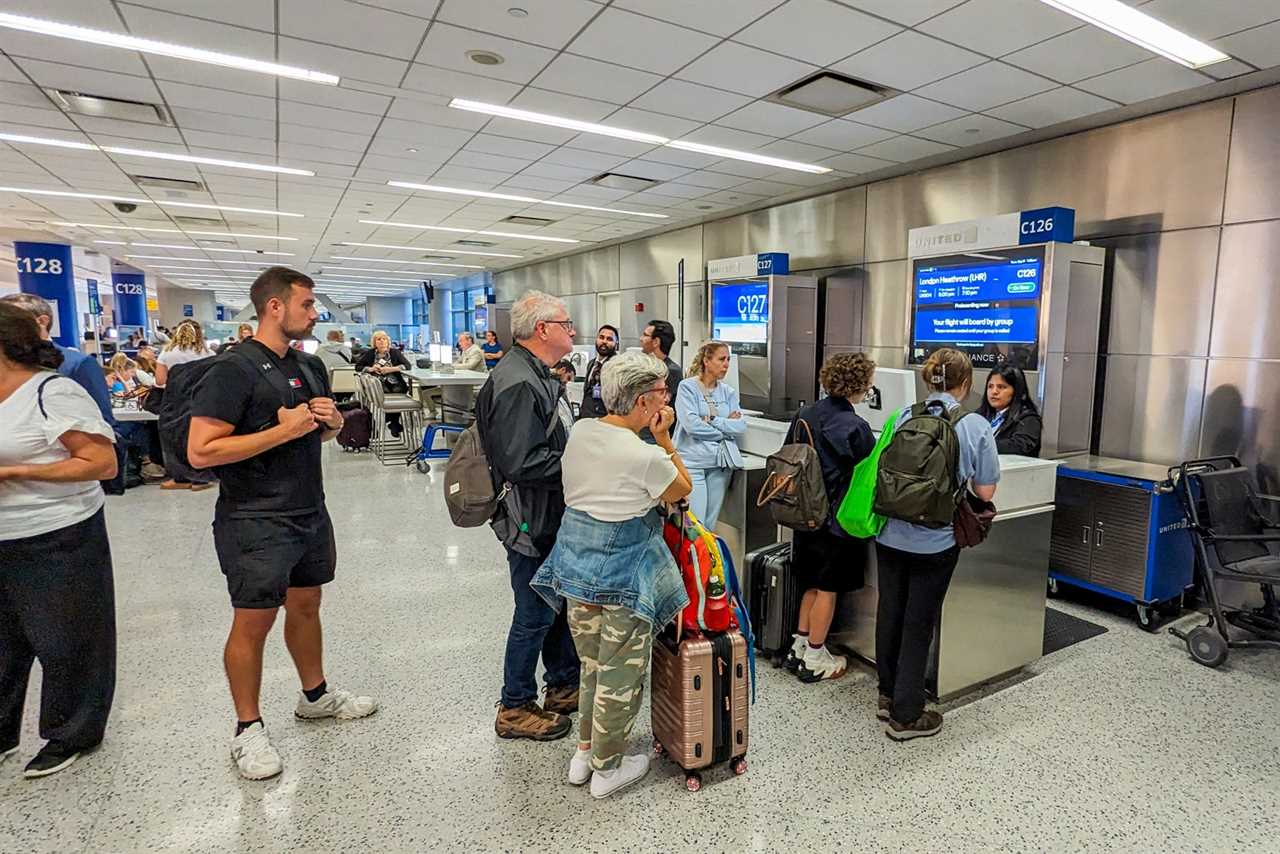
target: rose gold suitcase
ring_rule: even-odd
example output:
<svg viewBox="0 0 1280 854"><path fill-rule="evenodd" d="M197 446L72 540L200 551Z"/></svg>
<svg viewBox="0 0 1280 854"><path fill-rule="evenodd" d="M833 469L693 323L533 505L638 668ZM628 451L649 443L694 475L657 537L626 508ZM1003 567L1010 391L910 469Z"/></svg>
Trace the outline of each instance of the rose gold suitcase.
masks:
<svg viewBox="0 0 1280 854"><path fill-rule="evenodd" d="M691 792L701 788L700 770L717 763L729 762L734 775L746 772L745 754L748 746L749 682L748 650L743 636L737 630L713 636L688 636L678 643L669 629L655 639L652 658L651 720L656 752L667 756L686 771L686 785Z"/></svg>

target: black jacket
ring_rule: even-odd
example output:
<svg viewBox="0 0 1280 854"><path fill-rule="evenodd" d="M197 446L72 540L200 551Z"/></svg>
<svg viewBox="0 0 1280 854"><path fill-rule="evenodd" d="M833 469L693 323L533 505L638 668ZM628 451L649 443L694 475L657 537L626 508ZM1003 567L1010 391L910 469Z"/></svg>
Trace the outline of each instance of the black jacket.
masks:
<svg viewBox="0 0 1280 854"><path fill-rule="evenodd" d="M1038 414L1020 406L1017 410L1009 412L995 434L998 453L1038 457L1041 449L1042 419Z"/></svg>
<svg viewBox="0 0 1280 854"><path fill-rule="evenodd" d="M849 487L854 468L874 450L875 438L867 421L857 414L847 399L828 397L802 408L792 422L784 443L807 443L808 435L797 423L801 418L807 423L811 431L820 462L830 510L828 522L830 530L845 537L842 527L832 521Z"/></svg>
<svg viewBox="0 0 1280 854"><path fill-rule="evenodd" d="M590 360L584 378L583 397L579 413L579 420L583 418L601 418L608 414L602 398L595 397L595 390L600 384L600 374L608 360L601 360L597 357Z"/></svg>
<svg viewBox="0 0 1280 854"><path fill-rule="evenodd" d="M559 419L557 401L561 391L560 382L537 357L518 343L513 345L490 373L476 400L476 415L482 446L499 480L512 483L516 490L534 545L544 557L551 551L565 508L561 476L561 459L569 435ZM553 418L558 425L549 437L546 431Z"/></svg>

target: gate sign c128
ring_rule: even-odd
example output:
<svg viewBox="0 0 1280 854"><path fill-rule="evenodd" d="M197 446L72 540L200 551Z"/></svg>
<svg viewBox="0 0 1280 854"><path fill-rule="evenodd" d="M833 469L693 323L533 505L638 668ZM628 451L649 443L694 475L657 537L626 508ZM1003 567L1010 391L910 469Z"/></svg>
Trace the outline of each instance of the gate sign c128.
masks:
<svg viewBox="0 0 1280 854"><path fill-rule="evenodd" d="M50 303L55 315L51 320L51 338L62 347L75 347L79 345L79 327L71 247L64 244L39 243L15 241L14 250L20 291L40 296Z"/></svg>
<svg viewBox="0 0 1280 854"><path fill-rule="evenodd" d="M145 327L147 323L145 277L143 273L112 273L115 298L116 322L118 326L136 326Z"/></svg>

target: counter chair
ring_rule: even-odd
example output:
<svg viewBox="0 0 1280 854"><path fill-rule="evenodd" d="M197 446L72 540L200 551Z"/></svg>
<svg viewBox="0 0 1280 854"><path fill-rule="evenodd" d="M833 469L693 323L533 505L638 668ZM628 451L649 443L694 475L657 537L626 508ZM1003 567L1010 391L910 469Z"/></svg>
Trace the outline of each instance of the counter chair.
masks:
<svg viewBox="0 0 1280 854"><path fill-rule="evenodd" d="M370 446L383 466L402 463L404 453L418 444L425 413L420 402L406 394L386 394L379 377L360 373L355 376L359 387L358 396L361 402L372 413L373 429ZM401 436L397 438L391 435L386 423L387 414L399 414L401 419Z"/></svg>

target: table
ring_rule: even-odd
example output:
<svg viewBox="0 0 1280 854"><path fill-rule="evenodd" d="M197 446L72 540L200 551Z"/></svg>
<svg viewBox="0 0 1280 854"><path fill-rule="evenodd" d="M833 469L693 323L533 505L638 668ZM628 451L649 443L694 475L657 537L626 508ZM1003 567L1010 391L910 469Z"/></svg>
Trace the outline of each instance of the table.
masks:
<svg viewBox="0 0 1280 854"><path fill-rule="evenodd" d="M112 415L117 422L151 422L158 421L159 416L146 410L118 408L112 408Z"/></svg>
<svg viewBox="0 0 1280 854"><path fill-rule="evenodd" d="M473 411L475 391L484 385L488 377L488 373L461 369L450 372L443 372L431 369L413 368L404 372L419 386L419 398L430 411L435 408L434 402L423 396L428 388L441 388L441 417L447 421L455 421L461 417L461 413ZM448 417L445 413L453 413L452 417Z"/></svg>
<svg viewBox="0 0 1280 854"><path fill-rule="evenodd" d="M478 387L482 386L488 378L488 373L460 369L452 372L443 372L432 369L411 368L402 372L420 385L429 386L447 386L452 385Z"/></svg>

